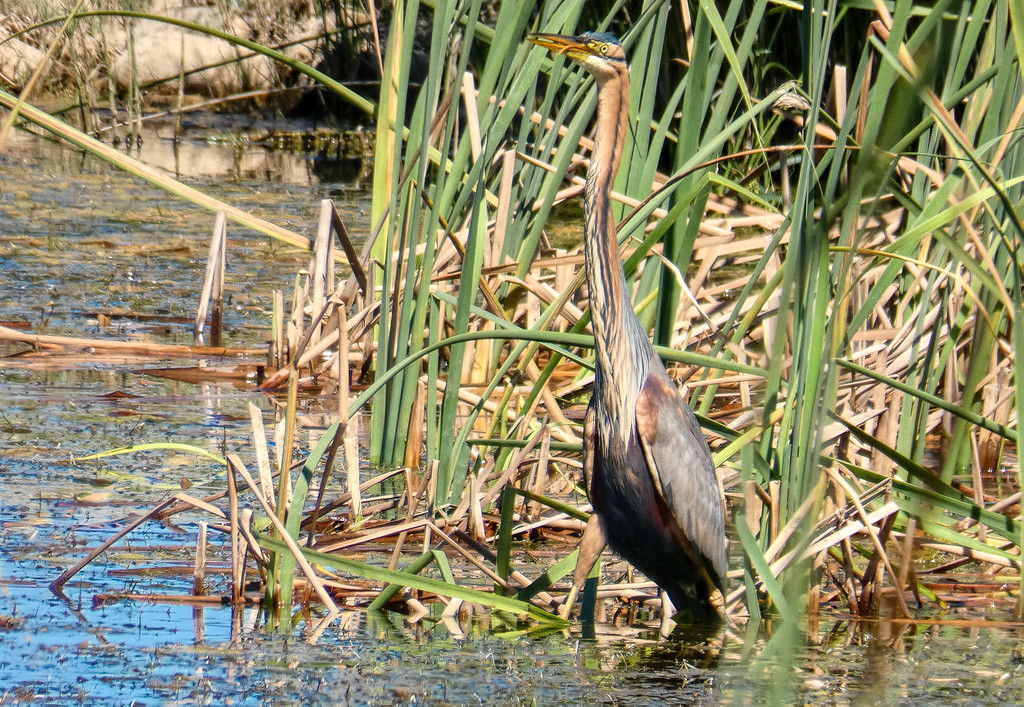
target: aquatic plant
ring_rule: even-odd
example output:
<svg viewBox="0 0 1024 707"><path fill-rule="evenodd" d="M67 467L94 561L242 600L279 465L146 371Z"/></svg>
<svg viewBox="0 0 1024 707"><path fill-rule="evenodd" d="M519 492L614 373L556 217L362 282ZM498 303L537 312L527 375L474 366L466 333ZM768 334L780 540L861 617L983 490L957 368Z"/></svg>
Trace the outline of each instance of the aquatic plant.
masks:
<svg viewBox="0 0 1024 707"><path fill-rule="evenodd" d="M1015 354L1024 340L1021 196L1021 19L1014 4L971 2L955 6L742 3L642 3L627 20L620 6L553 0L539 6L504 2L487 24L479 4L396 2L391 10L377 118L372 241L347 283L300 278L293 307L294 353L278 380L288 385L285 446L278 468L277 541L254 535L253 543L281 556L329 562L296 543L304 526L314 547L324 532L378 539L351 475L346 497L310 505L307 491L331 476L351 416L372 401L368 463L408 469L389 523L401 549L409 532L424 532L425 553L413 571L439 560L431 541L444 536L473 556L481 539L494 541L494 557L484 562L501 593L539 602L571 569L571 558L517 573L513 538L551 527L580 527L586 503L574 493L581 406L590 384L588 320L575 244L556 240L560 222L573 219L595 100L590 81L521 41L528 30L615 29L631 57L633 129L616 187L623 247L636 308L701 416L731 505L738 548L725 603L731 617L758 618L765 609L789 617L836 595L856 614L871 613L887 583L900 611L910 616L905 589L920 590L912 560L923 547L1020 573L1019 491L997 499L986 493L985 474L1014 464L1024 371ZM308 373L336 382L341 416L309 455L293 447L296 391ZM260 554L269 599L288 602L294 567ZM432 27L424 82L413 91L414 37L423 16ZM19 115L103 155L66 125L22 104ZM460 592L346 564L345 571L461 598ZM365 361L374 381L353 399L347 386ZM329 244L339 230L328 212L321 222ZM352 453L347 470L365 462Z"/></svg>

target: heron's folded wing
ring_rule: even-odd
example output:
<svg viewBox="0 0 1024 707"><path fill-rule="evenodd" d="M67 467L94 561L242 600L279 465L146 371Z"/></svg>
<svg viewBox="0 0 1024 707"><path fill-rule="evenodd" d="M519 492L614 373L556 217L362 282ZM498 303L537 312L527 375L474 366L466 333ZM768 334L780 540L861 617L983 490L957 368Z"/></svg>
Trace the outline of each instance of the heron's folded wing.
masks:
<svg viewBox="0 0 1024 707"><path fill-rule="evenodd" d="M693 413L685 404L667 373L655 369L649 376L638 398L636 413L638 434L654 484L681 530L693 547L703 555L715 571L717 584L722 585L727 566L724 521L724 499L721 484L715 470L710 450Z"/></svg>

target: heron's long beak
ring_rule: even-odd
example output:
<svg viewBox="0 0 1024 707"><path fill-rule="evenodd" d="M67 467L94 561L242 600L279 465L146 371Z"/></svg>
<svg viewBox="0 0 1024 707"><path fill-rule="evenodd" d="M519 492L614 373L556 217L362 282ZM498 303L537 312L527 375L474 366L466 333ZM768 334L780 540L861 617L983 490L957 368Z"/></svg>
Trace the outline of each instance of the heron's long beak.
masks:
<svg viewBox="0 0 1024 707"><path fill-rule="evenodd" d="M535 33L526 37L529 41L554 52L566 55L581 62L593 54L588 45L575 36L539 33Z"/></svg>

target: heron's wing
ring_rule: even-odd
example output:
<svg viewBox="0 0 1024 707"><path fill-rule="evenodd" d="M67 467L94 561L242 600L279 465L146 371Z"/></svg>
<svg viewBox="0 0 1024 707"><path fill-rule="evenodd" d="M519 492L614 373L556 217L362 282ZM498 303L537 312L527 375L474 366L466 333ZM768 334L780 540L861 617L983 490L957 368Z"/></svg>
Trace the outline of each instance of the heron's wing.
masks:
<svg viewBox="0 0 1024 707"><path fill-rule="evenodd" d="M689 544L702 555L714 571L716 584L722 586L727 564L724 519L724 494L714 466L709 447L693 414L683 400L666 372L654 369L649 376L638 398L636 412L638 437L644 452L653 483Z"/></svg>

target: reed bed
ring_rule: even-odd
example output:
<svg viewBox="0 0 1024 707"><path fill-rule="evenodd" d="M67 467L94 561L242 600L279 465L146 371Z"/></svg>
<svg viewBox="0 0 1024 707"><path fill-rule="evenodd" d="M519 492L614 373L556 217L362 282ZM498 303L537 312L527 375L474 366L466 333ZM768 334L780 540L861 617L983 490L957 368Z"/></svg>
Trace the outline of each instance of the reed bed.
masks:
<svg viewBox="0 0 1024 707"><path fill-rule="evenodd" d="M1015 457L1024 379L1015 351L1024 339L1021 188L1024 177L1019 19L1012 4L811 3L800 9L768 2L630 4L630 21L579 2L554 0L538 10L504 2L491 26L481 23L478 4L396 2L382 55L383 89L378 102L372 239L357 248L330 202L324 202L308 269L276 300L265 388L278 390L277 459L271 461L261 417L254 412L252 459L226 458L227 490L204 500L178 493L144 518L195 508L213 516L209 528L231 535L231 601L254 597L248 580L259 578L259 600L281 607L314 598L329 609L403 602L411 617L452 618L476 604L558 627L552 611L574 562L570 547L588 514L578 475L582 412L592 383L587 306L579 246L555 247L555 225L580 196L594 96L589 79L522 43L527 30L572 32L581 17L619 32L632 59L634 127L616 188L622 244L635 305L710 436L732 516L731 582L722 600L731 621L758 620L764 611L792 617L827 603L864 616L890 601L896 614L913 621L912 603L941 602L944 589L922 578L921 554L1003 577L1020 594L1020 470ZM310 450L297 445L299 390L315 386L337 397L337 415ZM657 594L614 561L598 596L640 602ZM417 22L432 19L426 78L416 93L408 92ZM791 81L766 87L771 51L790 59L797 34L804 52ZM1007 468L1018 475L1010 491L998 497L986 479ZM366 450L358 448L357 412L369 408ZM238 510L242 493L258 502L253 515ZM329 497L330 480L342 474L345 492ZM41 116L23 116L53 131Z"/></svg>

